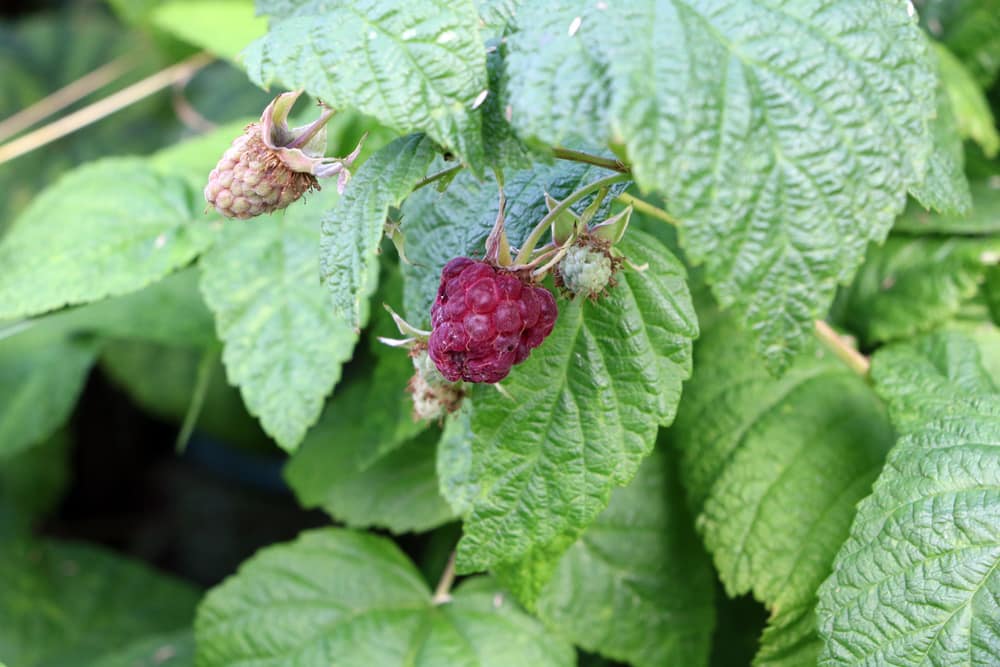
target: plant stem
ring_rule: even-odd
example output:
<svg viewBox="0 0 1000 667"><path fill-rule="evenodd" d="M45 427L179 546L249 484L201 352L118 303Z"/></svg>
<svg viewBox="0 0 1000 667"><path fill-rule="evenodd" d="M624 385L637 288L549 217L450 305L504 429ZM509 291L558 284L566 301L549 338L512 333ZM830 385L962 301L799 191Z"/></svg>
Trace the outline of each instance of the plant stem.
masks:
<svg viewBox="0 0 1000 667"><path fill-rule="evenodd" d="M42 147L75 131L102 119L147 97L171 85L176 81L183 80L212 61L215 57L207 53L199 53L182 62L167 68L92 104L10 142L0 146L0 165L38 148Z"/></svg>
<svg viewBox="0 0 1000 667"><path fill-rule="evenodd" d="M116 79L130 67L134 58L130 56L122 56L97 68L0 122L0 141L5 140L93 92Z"/></svg>
<svg viewBox="0 0 1000 667"><path fill-rule="evenodd" d="M218 346L212 346L205 350L202 355L197 368L194 390L180 430L175 443L175 450L178 454L183 453L200 416L211 380L215 363L218 358Z"/></svg>
<svg viewBox="0 0 1000 667"><path fill-rule="evenodd" d="M823 320L815 320L815 327L817 336L824 345L839 358L853 371L862 377L867 378L870 368L870 360L855 349Z"/></svg>
<svg viewBox="0 0 1000 667"><path fill-rule="evenodd" d="M644 200L627 193L621 193L616 199L627 205L631 205L640 212L668 223L669 224L677 227L681 226L681 222L665 210L650 203Z"/></svg>
<svg viewBox="0 0 1000 667"><path fill-rule="evenodd" d="M447 563L432 598L432 603L438 605L446 603L451 600L450 590L455 578L455 569L456 551L452 550Z"/></svg>
<svg viewBox="0 0 1000 667"><path fill-rule="evenodd" d="M535 246L542 235L551 225L552 221L566 209L589 194L600 189L629 179L629 174L619 173L595 181L573 192L544 216L525 240L513 264L518 265L527 263Z"/></svg>
<svg viewBox="0 0 1000 667"><path fill-rule="evenodd" d="M552 150L554 156L559 159L580 162L594 165L618 172L623 173L630 173L630 167L616 159L602 158L602 157L579 151L555 146Z"/></svg>
<svg viewBox="0 0 1000 667"><path fill-rule="evenodd" d="M413 191L418 190L426 186L450 175L464 168L463 164L459 163L435 173L422 179L414 186Z"/></svg>

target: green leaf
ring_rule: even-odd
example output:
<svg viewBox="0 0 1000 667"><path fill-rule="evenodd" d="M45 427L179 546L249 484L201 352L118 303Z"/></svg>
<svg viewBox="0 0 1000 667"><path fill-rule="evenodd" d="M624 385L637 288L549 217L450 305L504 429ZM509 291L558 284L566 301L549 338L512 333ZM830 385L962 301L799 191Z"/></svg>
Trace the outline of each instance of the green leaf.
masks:
<svg viewBox="0 0 1000 667"><path fill-rule="evenodd" d="M190 624L199 593L187 585L154 572L147 567L96 548L77 544L47 541L35 543L16 542L0 545L0 617L0 655L16 667L74 667L91 664L102 656L125 647L152 634L178 630Z"/></svg>
<svg viewBox="0 0 1000 667"><path fill-rule="evenodd" d="M343 197L323 215L321 226L320 264L322 279L332 295L335 313L359 329L365 318L363 307L375 289L378 277L378 264L376 256L389 208L399 205L424 175L434 155L431 142L424 136L415 134L397 139L383 148L366 161L349 185Z"/></svg>
<svg viewBox="0 0 1000 667"><path fill-rule="evenodd" d="M285 477L304 507L320 507L336 519L355 527L379 526L396 533L426 531L451 519L454 514L439 493L435 465L438 434L431 430L419 436L425 425L411 426L408 434L387 453L368 462L369 451L382 444L380 437L390 436L396 425L395 414L385 409L387 393L392 391L392 385L381 385L367 378L353 382L335 395L320 421L310 432L285 469ZM403 385L394 388L402 394ZM397 351L408 362L406 355ZM375 389L381 398L374 396Z"/></svg>
<svg viewBox="0 0 1000 667"><path fill-rule="evenodd" d="M987 157L994 157L1000 149L1000 139L989 104L981 89L961 62L945 47L938 44L936 46L941 82L949 100L957 123L958 130L962 137L972 139L978 143Z"/></svg>
<svg viewBox="0 0 1000 667"><path fill-rule="evenodd" d="M877 399L866 384L838 361L814 349L799 359L779 381L771 377L762 363L749 353L750 343L731 322L713 328L699 339L695 352L695 373L687 387L672 435L682 454L682 471L697 517L697 525L729 595L750 593L773 609L808 602L829 571L836 550L847 534L857 501L866 495L891 443L891 430Z"/></svg>
<svg viewBox="0 0 1000 667"><path fill-rule="evenodd" d="M937 112L930 126L933 143L933 151L930 156L927 171L922 182L911 187L910 192L925 208L958 215L966 215L973 209L968 180L964 172L964 155L963 136L959 127L949 87L945 77L952 73L944 68L945 58L949 56L944 48L940 47L935 53L935 61L939 74L939 81L935 95Z"/></svg>
<svg viewBox="0 0 1000 667"><path fill-rule="evenodd" d="M1000 3L996 0L918 0L920 16L931 34L942 41L964 64L978 83L985 89L994 81L1000 68Z"/></svg>
<svg viewBox="0 0 1000 667"><path fill-rule="evenodd" d="M69 458L70 438L63 429L41 443L0 462L0 541L19 535L27 535L37 520L55 508L62 496L70 477L70 463Z"/></svg>
<svg viewBox="0 0 1000 667"><path fill-rule="evenodd" d="M991 316L994 323L1000 325L1000 266L994 265L987 269L983 288L985 299Z"/></svg>
<svg viewBox="0 0 1000 667"><path fill-rule="evenodd" d="M444 193L437 193L431 188L422 189L406 199L402 207L403 227L407 241L407 255L412 264L403 265L405 310L408 321L418 326L429 326L430 308L437 291L441 269L452 258L464 255L481 257L484 252L484 242L497 217L499 191L495 181L478 181L472 173L464 172L457 175ZM512 244L517 246L547 212L545 193L557 199L564 198L582 186L608 175L607 171L593 166L574 162L561 161L551 165L536 164L530 169L515 171L505 174L506 216L506 229ZM594 201L592 197L586 197L572 208L578 212ZM625 183L610 188L612 197L625 189Z"/></svg>
<svg viewBox="0 0 1000 667"><path fill-rule="evenodd" d="M340 377L342 364L350 357L357 338L351 327L330 311L327 292L317 281L317 216L337 193L333 190L310 197L308 202L293 205L282 214L257 218L250 223L230 222L225 227L220 243L202 259L202 292L217 321L217 333L224 343L223 360L230 383L239 386L249 412L259 418L263 429L286 450L293 451L320 414L324 400Z"/></svg>
<svg viewBox="0 0 1000 667"><path fill-rule="evenodd" d="M693 667L707 663L714 620L714 578L711 566L691 527L679 481L666 455L654 452L640 468L635 480L627 488L614 490L610 504L559 562L552 581L545 587L538 603L539 618L581 647L636 666L684 665Z"/></svg>
<svg viewBox="0 0 1000 667"><path fill-rule="evenodd" d="M415 567L393 543L381 537L332 528L305 532L295 542L266 548L242 565L238 573L210 592L199 609L196 625L198 662L207 665L251 663L259 667L334 664L393 666L405 663L416 667L444 665L488 667L572 665L575 657L571 646L545 632L541 625L517 609L488 579L477 579L462 584L447 604L433 605L431 593Z"/></svg>
<svg viewBox="0 0 1000 667"><path fill-rule="evenodd" d="M113 338L148 341L168 345L188 345L209 346L216 342L213 317L204 302L198 288L198 270L192 268L182 270L138 291L114 298L106 299L54 316L60 318L62 324L74 330Z"/></svg>
<svg viewBox="0 0 1000 667"><path fill-rule="evenodd" d="M247 45L265 34L267 26L266 18L255 16L253 0L174 0L160 5L152 11L151 16L154 25L182 40L221 57L234 60Z"/></svg>
<svg viewBox="0 0 1000 667"><path fill-rule="evenodd" d="M818 658L822 645L816 633L816 620L813 601L806 604L784 608L774 614L770 619L760 639L760 647L753 661L753 667L815 667L818 663Z"/></svg>
<svg viewBox="0 0 1000 667"><path fill-rule="evenodd" d="M838 554L832 574L819 591L818 623L825 642L822 664L991 665L1000 653L1000 521L1000 394L980 364L974 344L959 334L947 333L881 349L873 358L872 375L878 392L889 402L891 416L899 438L870 496L861 503L849 537Z"/></svg>
<svg viewBox="0 0 1000 667"><path fill-rule="evenodd" d="M509 38L508 76L513 126L524 139L553 145L579 135L625 147L638 185L664 194L672 214L684 221L680 232L690 259L707 264L707 276L722 306L733 306L758 336L758 349L773 369L784 369L811 334L813 320L823 314L832 301L837 283L851 279L869 241L883 238L904 202L907 188L922 182L931 145L926 121L934 115L934 79L923 38L903 2L726 2L705 6L673 0L647 0L621 8L565 1L525 4L515 17L520 29Z"/></svg>
<svg viewBox="0 0 1000 667"><path fill-rule="evenodd" d="M178 631L150 636L136 641L115 652L105 655L88 665L88 667L194 667L194 658L195 650L193 633L189 628Z"/></svg>
<svg viewBox="0 0 1000 667"><path fill-rule="evenodd" d="M12 337L0 339L0 461L47 439L61 426L71 413L97 355L97 346L93 340L77 340L66 338L41 324Z"/></svg>
<svg viewBox="0 0 1000 667"><path fill-rule="evenodd" d="M974 207L968 216L935 214L911 204L897 220L893 228L894 231L908 232L922 234L969 234L974 235L1000 233L1000 180L993 179L969 184Z"/></svg>
<svg viewBox="0 0 1000 667"><path fill-rule="evenodd" d="M868 345L912 336L916 333L933 329L956 315L963 303L976 294L989 266L988 262L1000 262L1000 240L967 239L952 237L916 237L892 236L881 246L872 245L864 264L852 285L841 294L838 304L844 323Z"/></svg>
<svg viewBox="0 0 1000 667"><path fill-rule="evenodd" d="M132 158L110 158L78 168L37 196L0 243L0 320L38 314L70 304L83 303L138 290L194 260L215 238L201 215L201 197L178 177L157 174L144 160ZM45 257L44 267L38 266L40 257Z"/></svg>
<svg viewBox="0 0 1000 667"><path fill-rule="evenodd" d="M257 119L247 118L228 123L204 134L180 142L158 151L149 157L149 164L160 173L183 177L189 182L192 189L202 190L208 180L208 175L234 140L244 132L246 125ZM199 206L203 206L199 200Z"/></svg>
<svg viewBox="0 0 1000 667"><path fill-rule="evenodd" d="M334 107L353 107L400 132L422 131L479 169L483 161L480 114L472 109L479 94L487 88L485 53L479 31L479 20L472 0L437 0L401 5L389 0L373 0L335 5L320 0L296 3L293 13L273 21L267 35L249 46L244 55L249 78L266 88L278 80L288 89L302 88Z"/></svg>
<svg viewBox="0 0 1000 667"><path fill-rule="evenodd" d="M658 427L672 422L683 381L690 373L691 340L697 336L697 325L682 265L655 238L633 230L617 247L637 265L648 263L646 271L627 269L618 276L618 285L599 301L562 301L555 330L527 361L513 370L504 386L511 399L486 386L473 395L471 424L474 436L469 477L478 486L471 511L466 516L457 559L459 571L468 572L519 559L535 547L546 545L561 537L578 535L606 507L613 487L629 484L642 460L652 451Z"/></svg>

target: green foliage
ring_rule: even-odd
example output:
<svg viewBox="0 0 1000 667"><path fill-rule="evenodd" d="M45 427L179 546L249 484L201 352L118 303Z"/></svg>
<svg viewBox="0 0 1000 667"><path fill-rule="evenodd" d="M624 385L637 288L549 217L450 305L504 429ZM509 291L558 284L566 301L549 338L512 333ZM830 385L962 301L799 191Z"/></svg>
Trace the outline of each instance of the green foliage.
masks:
<svg viewBox="0 0 1000 667"><path fill-rule="evenodd" d="M938 60L940 80L950 102L951 109L957 122L957 128L961 136L976 141L987 156L994 157L1000 149L1000 135L995 125L994 118L983 92L972 78L968 71L948 49L939 45L935 48Z"/></svg>
<svg viewBox="0 0 1000 667"><path fill-rule="evenodd" d="M417 570L394 544L382 538L346 530L326 529L306 533L290 544L270 547L245 563L237 574L207 596L198 611L196 634L199 664L231 664L249 660L260 666L276 665L355 664L472 665L504 667L515 664L557 666L574 664L571 647L547 635L540 624L523 613L487 579L466 581L446 604L436 604ZM269 631L259 632L261 622Z"/></svg>
<svg viewBox="0 0 1000 667"><path fill-rule="evenodd" d="M0 461L49 438L69 416L97 355L97 345L91 340L77 340L61 335L50 326L42 325L47 330L40 332L31 329L6 339L0 339Z"/></svg>
<svg viewBox="0 0 1000 667"><path fill-rule="evenodd" d="M671 434L681 454L681 471L696 518L696 524L729 595L751 592L775 612L763 641L758 661L765 664L806 643L814 643L815 624L812 614L816 589L829 572L835 552L847 534L857 501L866 495L892 440L890 429L877 399L867 387L836 360L811 348L778 380L750 352L751 341L738 338L733 322L721 321L702 336L695 348L695 373L685 389L684 400ZM789 609L800 609L794 619Z"/></svg>
<svg viewBox="0 0 1000 667"><path fill-rule="evenodd" d="M234 60L249 43L265 34L267 22L263 17L254 16L253 0L173 0L159 5L151 13L152 22L159 28L171 33L184 40L217 55ZM225 26L225 30L220 30L218 26Z"/></svg>
<svg viewBox="0 0 1000 667"><path fill-rule="evenodd" d="M334 308L338 315L355 327L360 327L366 318L364 306L376 287L378 275L376 256L389 208L398 206L425 173L434 155L429 141L425 136L415 134L397 139L376 153L358 172L349 191L323 215L320 260L321 277L332 294Z"/></svg>
<svg viewBox="0 0 1000 667"><path fill-rule="evenodd" d="M1000 543L996 519L1000 498L1000 396L968 340L957 334L942 334L886 348L875 355L872 373L879 393L887 400L899 438L871 494L860 506L849 538L840 549L832 575L820 590L819 626L826 643L822 658L824 664L839 665L893 661L901 664L988 665L1000 654L1000 634L997 592L1000 582Z"/></svg>
<svg viewBox="0 0 1000 667"><path fill-rule="evenodd" d="M733 306L757 334L760 350L773 369L783 369L802 346L813 321L831 303L837 283L849 281L869 241L883 238L903 203L903 191L922 182L932 141L924 126L934 112L933 78L923 40L902 2L765 3L752 0L722 3L709 10L678 2L644 2L616 11L606 4L528 3L517 13L520 30L509 39L508 75L515 130L538 142L559 143L578 135L622 145L641 188L664 193L671 213L683 221L680 234L690 258L707 264L707 276L722 306Z"/></svg>
<svg viewBox="0 0 1000 667"><path fill-rule="evenodd" d="M326 291L315 280L318 270L317 213L330 205L335 192L312 196L310 201L275 216L253 222L255 232L247 235L239 222L226 225L219 243L203 259L201 288L207 303L215 314L219 336L223 343L223 359L230 382L239 386L249 411L260 419L263 429L287 450L294 451L322 410L323 402L340 377L342 363L349 359L357 338L349 326L329 309Z"/></svg>
<svg viewBox="0 0 1000 667"><path fill-rule="evenodd" d="M244 54L249 78L266 87L279 80L286 88L302 88L335 107L354 107L400 132L425 131L430 137L476 165L482 165L481 119L472 108L477 97L488 85L477 14L471 0L452 1L429 0L400 7L389 0L367 0L349 5L330 5L320 0L296 3L286 15L272 22L268 35L253 43Z"/></svg>
<svg viewBox="0 0 1000 667"><path fill-rule="evenodd" d="M898 218L893 229L897 231L925 234L941 233L959 235L993 234L1000 232L1000 185L994 180L972 182L970 186L973 202L973 211L968 215L954 215L934 214L912 205L907 208L903 215Z"/></svg>
<svg viewBox="0 0 1000 667"><path fill-rule="evenodd" d="M963 304L976 294L990 265L1000 261L1000 239L990 239L892 236L883 246L872 246L857 278L843 294L837 310L842 313L845 324L868 344L905 338L937 327L955 316Z"/></svg>
<svg viewBox="0 0 1000 667"><path fill-rule="evenodd" d="M682 382L690 373L690 345L698 332L681 265L651 237L634 232L619 246L636 264L650 264L646 271L624 271L607 298L595 303L562 302L556 328L546 342L504 382L509 398L488 387L473 396L471 474L478 488L457 550L460 571L473 571L520 558L532 548L582 531L606 506L612 487L629 484L643 458L652 451L658 426L672 422Z"/></svg>
<svg viewBox="0 0 1000 667"><path fill-rule="evenodd" d="M584 648L637 666L676 665L698 665L706 662L714 621L713 580L709 562L697 541L684 508L682 491L667 450L652 454L640 468L632 485L615 491L607 508L558 562L550 582L543 589L536 606L542 620Z"/></svg>
<svg viewBox="0 0 1000 667"><path fill-rule="evenodd" d="M215 234L202 218L195 194L182 179L157 173L140 159L106 159L87 165L61 179L33 201L0 243L0 321L47 312L65 305L83 303L136 290L163 277L186 264L212 244ZM36 261L43 256L50 267L39 281Z"/></svg>
<svg viewBox="0 0 1000 667"><path fill-rule="evenodd" d="M110 656L122 650L133 650L134 642L147 640L149 636L178 631L191 623L198 594L189 586L155 573L147 568L95 548L70 543L14 541L0 545L0 578L5 584L0 590L0 655L19 667L73 667L83 664L112 664Z"/></svg>

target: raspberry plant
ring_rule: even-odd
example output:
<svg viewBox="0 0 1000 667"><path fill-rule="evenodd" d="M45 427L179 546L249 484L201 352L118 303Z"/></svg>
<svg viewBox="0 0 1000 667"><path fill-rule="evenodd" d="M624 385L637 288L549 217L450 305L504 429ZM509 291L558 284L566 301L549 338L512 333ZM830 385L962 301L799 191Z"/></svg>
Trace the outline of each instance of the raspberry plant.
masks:
<svg viewBox="0 0 1000 667"><path fill-rule="evenodd" d="M638 665L1000 665L1000 140L993 115L1000 69L1000 6L993 0L942 0L541 2L257 0L256 5L173 0L123 12L234 61L273 101L261 113L144 157L108 157L79 166L37 194L0 239L0 582L0 660L16 666L60 664L335 665ZM24 491L44 457L66 456L64 423L95 363L142 402L157 393L135 373L124 343L199 351L181 410L182 437L251 416L287 457L283 479L304 508L321 508L335 523L263 549L206 593L96 548L31 535L46 506ZM743 596L767 614L762 634L730 600ZM240 403L211 382L219 359ZM369 136L362 146L337 118L357 119ZM440 553L423 558L405 533L419 534ZM154 385L172 357L164 353L153 371Z"/></svg>

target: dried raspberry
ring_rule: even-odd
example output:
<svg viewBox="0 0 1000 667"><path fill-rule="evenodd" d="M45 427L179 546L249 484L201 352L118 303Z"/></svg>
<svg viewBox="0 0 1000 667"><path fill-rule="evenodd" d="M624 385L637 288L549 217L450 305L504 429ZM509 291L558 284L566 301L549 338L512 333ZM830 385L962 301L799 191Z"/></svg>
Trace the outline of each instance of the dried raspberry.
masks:
<svg viewBox="0 0 1000 667"><path fill-rule="evenodd" d="M408 383L407 390L412 395L413 407L413 416L415 421L440 419L458 409L464 396L461 384L447 381L430 360L427 351L420 346L411 352L415 372Z"/></svg>
<svg viewBox="0 0 1000 667"><path fill-rule="evenodd" d="M301 92L280 94L263 112L260 122L249 124L242 135L237 137L210 174L204 193L207 202L226 217L245 219L284 208L310 190L320 188L317 178L338 175L338 190L342 191L350 175L348 168L359 155L361 144L345 158L327 158L322 156L326 146L325 126L334 113L327 108L315 122L299 128L288 128L287 116Z"/></svg>
<svg viewBox="0 0 1000 667"><path fill-rule="evenodd" d="M553 295L547 290L524 281L513 273L482 262L463 257L451 260L443 269L438 294L431 311L432 331L429 341L429 356L441 373L447 380L495 383L506 377L512 366L521 362L551 333L558 313Z"/></svg>

